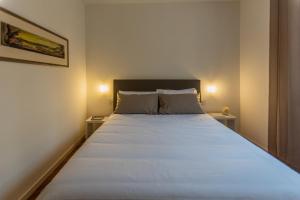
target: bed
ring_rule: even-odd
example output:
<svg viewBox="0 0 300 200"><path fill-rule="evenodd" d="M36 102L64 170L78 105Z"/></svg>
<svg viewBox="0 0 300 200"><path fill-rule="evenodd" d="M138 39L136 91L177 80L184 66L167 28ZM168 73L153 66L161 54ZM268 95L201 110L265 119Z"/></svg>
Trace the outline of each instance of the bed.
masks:
<svg viewBox="0 0 300 200"><path fill-rule="evenodd" d="M222 125L207 114L195 115L123 115L113 114L106 123L89 138L38 197L39 200L63 199L136 200L203 200L218 200L222 199L239 200L249 199L254 200L300 200L300 175L261 149L257 147L236 133Z"/></svg>

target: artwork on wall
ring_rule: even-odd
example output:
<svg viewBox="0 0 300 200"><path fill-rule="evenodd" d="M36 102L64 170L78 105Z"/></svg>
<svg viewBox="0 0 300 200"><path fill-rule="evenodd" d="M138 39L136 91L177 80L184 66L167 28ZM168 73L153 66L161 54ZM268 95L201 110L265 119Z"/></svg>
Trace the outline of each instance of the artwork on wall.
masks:
<svg viewBox="0 0 300 200"><path fill-rule="evenodd" d="M36 24L5 9L0 7L0 35L1 39L0 48L0 59L2 60L18 62L45 64L53 65L69 67L69 55L68 40L65 38Z"/></svg>

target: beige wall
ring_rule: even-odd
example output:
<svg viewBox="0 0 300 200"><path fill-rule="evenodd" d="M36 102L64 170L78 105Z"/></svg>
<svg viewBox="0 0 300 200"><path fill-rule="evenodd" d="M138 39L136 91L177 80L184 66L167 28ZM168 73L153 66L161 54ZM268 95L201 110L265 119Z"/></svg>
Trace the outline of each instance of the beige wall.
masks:
<svg viewBox="0 0 300 200"><path fill-rule="evenodd" d="M240 83L241 107L240 111L241 115L241 132L250 139L261 146L267 149L268 141L268 112L269 78L269 31L270 9L270 0L241 0L240 4L241 20L240 30L241 34L240 39L241 46L240 63Z"/></svg>
<svg viewBox="0 0 300 200"><path fill-rule="evenodd" d="M1 160L0 169L0 199L16 199L33 184L33 183L53 162L69 146L80 137L83 131L84 120L86 116L85 75L85 35L84 6L80 0L49 0L45 1L37 0L1 0L0 6L8 9L68 38L70 42L70 68L53 67L38 65L13 63L0 61L0 128L0 156Z"/></svg>
<svg viewBox="0 0 300 200"><path fill-rule="evenodd" d="M111 95L103 96L97 93L97 88L100 83L107 83L112 87L112 79L119 79L138 78L142 79L153 78L161 79L172 78L197 78L203 80L203 88L210 83L216 84L219 90L215 97L204 96L206 103L205 108L209 111L219 111L226 105L230 106L234 114L239 115L239 1L231 2L217 2L142 4L124 4L90 5L86 8L87 28L87 72L88 100L88 114L107 114L112 112Z"/></svg>

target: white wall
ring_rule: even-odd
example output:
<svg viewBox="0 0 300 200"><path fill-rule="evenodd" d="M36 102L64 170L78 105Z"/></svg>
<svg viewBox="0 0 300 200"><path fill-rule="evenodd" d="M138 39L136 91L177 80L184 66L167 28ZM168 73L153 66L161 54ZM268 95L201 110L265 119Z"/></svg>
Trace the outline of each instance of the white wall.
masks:
<svg viewBox="0 0 300 200"><path fill-rule="evenodd" d="M269 84L269 31L270 9L270 0L241 0L240 5L241 18L240 33L241 31L240 42L241 46L240 61L240 96L241 105L240 103L241 125L241 133L254 142L266 149L268 145L268 106Z"/></svg>
<svg viewBox="0 0 300 200"><path fill-rule="evenodd" d="M234 114L239 115L239 1L229 2L165 3L133 4L115 4L89 5L86 10L87 28L87 72L88 100L88 114L107 114L112 112L111 95L103 96L97 93L97 88L100 83L108 83L112 88L112 79L121 79L138 78L143 79L152 78L156 79L177 78L181 79L197 78L203 80L203 86L212 83L218 85L219 91L215 97L204 96L206 103L205 108L209 111L219 111L226 105L230 106Z"/></svg>
<svg viewBox="0 0 300 200"><path fill-rule="evenodd" d="M82 135L84 122L86 115L86 99L85 90L86 86L85 71L85 14L84 6L80 0L49 0L45 1L37 0L1 0L0 6L4 7L41 25L69 39L70 45L70 68L54 67L39 65L14 63L0 61L0 128L0 156L1 160L0 169L0 199L17 199L45 170L69 146Z"/></svg>

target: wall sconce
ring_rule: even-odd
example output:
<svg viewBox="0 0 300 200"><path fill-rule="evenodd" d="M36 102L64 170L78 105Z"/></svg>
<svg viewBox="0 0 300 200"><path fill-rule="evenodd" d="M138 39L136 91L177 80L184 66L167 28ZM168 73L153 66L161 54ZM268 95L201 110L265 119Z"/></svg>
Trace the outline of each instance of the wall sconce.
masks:
<svg viewBox="0 0 300 200"><path fill-rule="evenodd" d="M108 93L109 89L108 85L104 84L101 84L100 86L99 84L98 91L103 94Z"/></svg>
<svg viewBox="0 0 300 200"><path fill-rule="evenodd" d="M217 87L214 85L211 85L207 86L207 92L210 94L215 94L217 91Z"/></svg>

